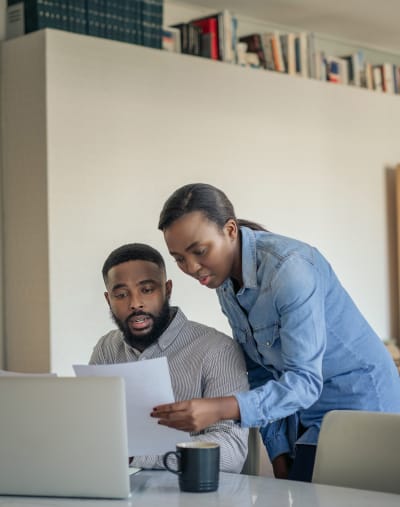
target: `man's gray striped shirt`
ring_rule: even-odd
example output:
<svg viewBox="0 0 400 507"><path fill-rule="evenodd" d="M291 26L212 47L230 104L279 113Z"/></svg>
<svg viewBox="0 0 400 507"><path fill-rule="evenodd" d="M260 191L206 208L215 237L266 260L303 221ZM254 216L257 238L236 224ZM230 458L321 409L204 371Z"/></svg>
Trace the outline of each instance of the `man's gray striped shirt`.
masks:
<svg viewBox="0 0 400 507"><path fill-rule="evenodd" d="M168 327L156 342L141 353L127 344L119 330L111 331L100 339L94 349L89 364L110 364L137 361L167 356L171 377L172 386L176 402L196 398L208 398L225 396L248 390L248 384L245 363L239 346L229 337L214 329L187 319L181 310L177 309L176 314ZM220 446L221 456L221 471L240 472L247 454L248 431L230 420L220 422L199 433L191 433L191 439L217 442ZM163 468L161 456L138 456L133 459L132 466L146 468Z"/></svg>

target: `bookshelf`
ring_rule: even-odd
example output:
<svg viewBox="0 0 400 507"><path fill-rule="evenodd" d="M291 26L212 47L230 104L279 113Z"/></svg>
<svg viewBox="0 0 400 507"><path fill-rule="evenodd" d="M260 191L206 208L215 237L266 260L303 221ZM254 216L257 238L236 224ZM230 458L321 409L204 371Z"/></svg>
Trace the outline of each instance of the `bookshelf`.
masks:
<svg viewBox="0 0 400 507"><path fill-rule="evenodd" d="M278 30L284 32L313 31L304 27L304 20L309 16L305 13L310 6L310 2L298 1L295 7L297 14L300 19L297 23L289 24L282 22L271 22L267 15L260 16L259 2L243 2L232 0L205 1L199 0L164 0L164 16L165 24L173 24L183 20L189 20L196 17L208 15L219 10L228 9L237 14L239 21L239 35L244 35L255 32L261 32ZM338 34L342 29L343 22L341 4L329 5L329 25L331 30L329 34L323 31L316 31L316 36L319 47L326 50L327 54L339 55L351 53L363 48L367 59L376 65L386 59L400 65L400 50L383 48L384 44L367 42L359 35L344 36ZM359 15L350 6L351 24L350 34L359 33L359 26L367 16ZM369 24L373 24L374 34L378 33L374 18L370 17ZM321 16L323 11L319 10L316 16ZM374 35L374 40L379 40L378 36ZM386 22L385 30L389 30ZM239 12L235 9L239 6ZM382 31L382 25L378 28ZM294 21L297 16L293 16Z"/></svg>
<svg viewBox="0 0 400 507"><path fill-rule="evenodd" d="M393 69L393 65L400 66L400 51L387 50L360 42L359 43L334 36L316 32L313 36L312 44L316 51L322 51L326 57L322 58L323 63L330 57L340 57L357 53L361 50L363 60L369 64L367 73L369 82L373 81L373 66L381 66L385 63L387 64L385 68L376 69L376 80L380 74L379 81L388 84L387 88L391 90L393 80L400 81L400 69ZM203 5L211 6L214 2L198 2L204 6L197 5L195 1L166 1L164 11L164 25L169 26L183 21L187 22L197 17L211 15L225 8L235 12L234 8L229 0L224 0L215 3L215 7L211 8ZM256 1L241 8L241 12L246 10L247 16L237 15L238 23L238 38L250 34L260 34L277 31L282 34L286 33L305 32L303 28L268 22L270 21L252 18L252 12L258 11ZM346 75L350 70L345 62L340 61L340 65L345 67ZM317 67L321 65L321 58L318 58ZM325 67L321 73L326 74ZM339 12L338 20L342 19ZM333 8L333 15L336 8ZM340 79L344 80L342 75Z"/></svg>
<svg viewBox="0 0 400 507"><path fill-rule="evenodd" d="M167 262L167 270L174 283L172 303L181 305L188 317L230 332L214 293L198 286L178 271L168 255L156 222L163 202L175 187L191 181L207 181L224 189L235 204L238 215L261 222L274 231L303 239L317 246L329 258L342 281L382 338L393 337L389 291L390 279L396 276L388 262L389 237L386 209L386 168L400 160L398 122L400 102L396 96L372 93L352 87L329 86L321 82L243 68L114 41L54 30L44 30L2 43L1 56L4 240L4 300L5 304L6 368L23 371L53 370L60 374L72 374L71 364L86 362L99 337L113 327L104 298L100 269L110 250L129 241L147 242L160 249Z"/></svg>

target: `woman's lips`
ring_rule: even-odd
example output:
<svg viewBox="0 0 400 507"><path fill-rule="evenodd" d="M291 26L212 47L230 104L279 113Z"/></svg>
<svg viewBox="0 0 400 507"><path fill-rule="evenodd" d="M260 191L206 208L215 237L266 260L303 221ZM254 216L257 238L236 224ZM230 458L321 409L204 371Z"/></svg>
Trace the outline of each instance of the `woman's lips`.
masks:
<svg viewBox="0 0 400 507"><path fill-rule="evenodd" d="M201 285L208 285L209 282L211 277L210 275L206 275L208 276L204 276L198 277L198 279Z"/></svg>

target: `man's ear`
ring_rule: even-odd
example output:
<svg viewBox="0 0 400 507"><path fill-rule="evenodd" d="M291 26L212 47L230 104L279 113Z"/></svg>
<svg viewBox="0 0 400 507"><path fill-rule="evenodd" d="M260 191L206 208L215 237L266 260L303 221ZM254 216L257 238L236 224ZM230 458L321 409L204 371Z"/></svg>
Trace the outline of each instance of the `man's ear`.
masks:
<svg viewBox="0 0 400 507"><path fill-rule="evenodd" d="M109 296L108 292L104 292L104 296L107 302L109 307L111 308Z"/></svg>
<svg viewBox="0 0 400 507"><path fill-rule="evenodd" d="M167 280L166 285L166 295L168 299L169 301L171 296L172 290L172 280Z"/></svg>

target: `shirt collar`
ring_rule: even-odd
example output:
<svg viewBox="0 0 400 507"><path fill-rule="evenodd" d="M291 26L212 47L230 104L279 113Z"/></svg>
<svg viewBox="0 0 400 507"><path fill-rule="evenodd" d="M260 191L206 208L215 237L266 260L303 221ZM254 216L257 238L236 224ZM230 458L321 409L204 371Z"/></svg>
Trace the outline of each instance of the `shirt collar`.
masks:
<svg viewBox="0 0 400 507"><path fill-rule="evenodd" d="M243 285L237 294L243 293L245 289L257 289L257 267L256 244L255 231L243 226L240 228L242 248L242 273ZM231 278L227 278L220 287L224 291L233 291L233 284Z"/></svg>
<svg viewBox="0 0 400 507"><path fill-rule="evenodd" d="M171 307L172 311L176 311L175 315L167 328L159 338L157 343L161 350L165 350L176 338L187 321L186 317L181 310L177 307Z"/></svg>
<svg viewBox="0 0 400 507"><path fill-rule="evenodd" d="M243 286L241 290L248 289L253 289L257 288L257 266L256 243L256 237L254 231L246 227L240 227L242 246L242 270Z"/></svg>

